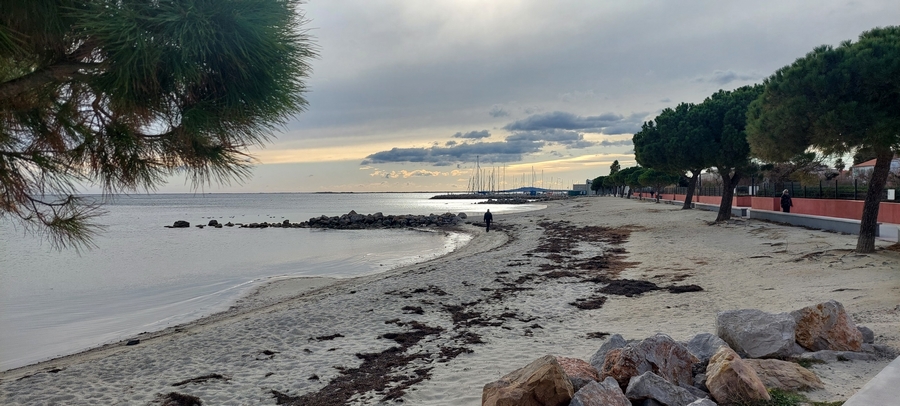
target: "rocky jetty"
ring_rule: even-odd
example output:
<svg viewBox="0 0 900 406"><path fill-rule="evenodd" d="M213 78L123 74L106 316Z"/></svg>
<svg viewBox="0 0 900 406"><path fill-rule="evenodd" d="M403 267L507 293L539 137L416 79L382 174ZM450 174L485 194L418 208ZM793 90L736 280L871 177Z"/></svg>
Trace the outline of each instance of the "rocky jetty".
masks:
<svg viewBox="0 0 900 406"><path fill-rule="evenodd" d="M588 361L547 355L483 387L482 406L517 404L522 405L598 406L603 405L667 405L671 406L748 404L769 399L771 389L792 392L824 388L824 384L813 372L802 366L800 361L833 362L845 360L896 356L896 349L873 344L871 330L856 326L839 302L833 300L787 313L771 314L752 309L720 312L717 316L717 334L701 333L686 342L679 342L662 333L640 340L627 341L619 334L612 335Z"/></svg>
<svg viewBox="0 0 900 406"><path fill-rule="evenodd" d="M457 226L468 217L465 213L454 214L450 213L423 215L385 215L380 212L362 215L352 211L344 215L328 217L324 215L312 218L307 221L299 223L293 223L287 219L280 222L238 223L229 222L223 225L214 219L209 221L206 226L217 228L228 227L233 227L257 229L272 228L311 228L334 229L378 229L401 228L438 227L450 227ZM164 226L168 228L182 228L191 227L187 221L176 221L173 226ZM196 228L203 228L205 225L199 224Z"/></svg>
<svg viewBox="0 0 900 406"><path fill-rule="evenodd" d="M380 212L364 215L352 211L347 214L331 217L323 216L309 219L309 221L297 224L296 227L307 228L352 229L373 229L423 227L448 227L458 225L465 217L464 212L459 215L450 213L423 215L384 215Z"/></svg>

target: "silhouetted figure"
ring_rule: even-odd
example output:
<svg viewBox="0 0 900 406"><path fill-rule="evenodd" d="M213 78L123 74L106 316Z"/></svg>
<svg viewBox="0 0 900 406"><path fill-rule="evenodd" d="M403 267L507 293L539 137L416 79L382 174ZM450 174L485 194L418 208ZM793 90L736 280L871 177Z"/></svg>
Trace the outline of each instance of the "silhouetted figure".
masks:
<svg viewBox="0 0 900 406"><path fill-rule="evenodd" d="M493 219L492 213L488 209L483 218L486 226L486 232L489 232L491 223Z"/></svg>
<svg viewBox="0 0 900 406"><path fill-rule="evenodd" d="M780 203L782 208L783 212L788 213L790 213L790 209L792 206L792 200L789 194L789 193L788 189L785 189L782 194Z"/></svg>

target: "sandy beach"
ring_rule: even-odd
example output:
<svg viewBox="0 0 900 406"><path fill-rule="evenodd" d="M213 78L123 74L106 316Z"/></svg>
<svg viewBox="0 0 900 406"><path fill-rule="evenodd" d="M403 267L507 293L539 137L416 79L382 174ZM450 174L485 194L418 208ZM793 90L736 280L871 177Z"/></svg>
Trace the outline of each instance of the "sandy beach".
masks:
<svg viewBox="0 0 900 406"><path fill-rule="evenodd" d="M299 278L274 280L227 311L189 324L135 337L137 344L117 343L63 358L0 373L0 405L161 404L164 395L174 392L199 398L205 405L348 404L391 404L400 399L411 405L480 405L482 386L546 354L589 359L609 334L619 333L627 339L642 339L661 331L681 341L700 333L715 332L715 316L718 311L751 308L772 312L786 312L832 299L842 303L855 322L875 331L875 343L900 349L900 252L886 248L895 243L880 240L875 254L854 254L857 237L744 219L710 225L716 214L650 202L607 197L587 197L550 202L546 210L496 217L490 233L471 223L461 228L475 237L464 247L441 258L375 275L353 279ZM887 357L874 361L848 361L811 366L827 388L806 393L812 401L846 400L893 359ZM650 281L660 288L629 296L598 291L612 280ZM697 285L703 290L678 293L676 288Z"/></svg>

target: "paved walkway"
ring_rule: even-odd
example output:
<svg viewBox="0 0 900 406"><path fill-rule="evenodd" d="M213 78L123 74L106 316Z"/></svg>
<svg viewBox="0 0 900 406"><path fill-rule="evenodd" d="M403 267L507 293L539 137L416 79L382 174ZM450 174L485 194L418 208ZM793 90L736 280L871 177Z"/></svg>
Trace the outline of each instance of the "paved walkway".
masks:
<svg viewBox="0 0 900 406"><path fill-rule="evenodd" d="M784 213L776 211L753 209L748 207L732 206L732 216L756 218L760 219L825 230L854 234L858 234L860 220L795 213ZM900 243L900 224L896 224L879 222L879 229L877 239ZM693 203L694 207L701 210L718 211L720 206L716 204ZM661 203L681 205L682 201L662 199ZM896 405L900 406L900 399Z"/></svg>
<svg viewBox="0 0 900 406"><path fill-rule="evenodd" d="M865 406L888 405L900 405L900 357L898 357L887 366L864 386L855 394L842 405L844 406Z"/></svg>

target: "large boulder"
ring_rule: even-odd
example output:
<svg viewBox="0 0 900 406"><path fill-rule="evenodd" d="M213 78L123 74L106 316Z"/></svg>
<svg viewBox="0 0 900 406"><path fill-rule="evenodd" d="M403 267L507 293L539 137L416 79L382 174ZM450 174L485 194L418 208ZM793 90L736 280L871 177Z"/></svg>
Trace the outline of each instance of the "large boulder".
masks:
<svg viewBox="0 0 900 406"><path fill-rule="evenodd" d="M573 387L562 368L553 355L546 355L534 361L528 365L504 376L499 380L485 385L483 389L482 406L562 406L568 405L574 395Z"/></svg>
<svg viewBox="0 0 900 406"><path fill-rule="evenodd" d="M717 335L727 343L737 353L750 358L785 357L798 353L794 333L796 326L795 318L791 314L785 313L773 314L754 309L742 309L721 312L717 313Z"/></svg>
<svg viewBox="0 0 900 406"><path fill-rule="evenodd" d="M573 386L573 390L577 392L583 387L591 382L599 381L599 373L595 368L585 361L580 359L575 358L561 357L557 356L556 359L569 379Z"/></svg>
<svg viewBox="0 0 900 406"><path fill-rule="evenodd" d="M622 391L618 384L613 378L610 377L601 382L592 381L576 392L569 406L631 406L632 404Z"/></svg>
<svg viewBox="0 0 900 406"><path fill-rule="evenodd" d="M706 372L707 376L706 384L713 398L719 403L729 404L743 402L748 402L771 399L764 384L751 366L745 363L735 351L727 347L721 347L711 358Z"/></svg>
<svg viewBox="0 0 900 406"><path fill-rule="evenodd" d="M608 352L614 349L622 348L630 344L619 334L612 334L592 356L589 361L590 364L599 371L602 367Z"/></svg>
<svg viewBox="0 0 900 406"><path fill-rule="evenodd" d="M812 306L809 306L791 313L796 321L796 341L802 346L812 351L826 350L843 351L860 351L863 340L862 334L848 316L841 303L832 300Z"/></svg>
<svg viewBox="0 0 900 406"><path fill-rule="evenodd" d="M820 389L824 388L824 383L813 373L807 369L796 363L773 359L745 359L744 362L754 369L754 370L767 389L780 389L786 391L804 391L814 389Z"/></svg>
<svg viewBox="0 0 900 406"><path fill-rule="evenodd" d="M613 377L623 389L627 387L631 378L649 372L653 372L670 382L679 386L692 386L692 366L699 361L688 349L665 334L659 333L644 340L637 344L611 350L606 355L605 360L600 370L600 378Z"/></svg>
<svg viewBox="0 0 900 406"><path fill-rule="evenodd" d="M685 406L690 404L699 398L683 388L671 383L665 379L651 372L646 372L638 376L632 377L625 392L625 396L630 400L634 401L638 401L646 399L652 399L664 405L673 406Z"/></svg>
<svg viewBox="0 0 900 406"><path fill-rule="evenodd" d="M190 223L186 221L180 220L179 221L175 221L172 227L170 228L188 228L190 227Z"/></svg>
<svg viewBox="0 0 900 406"><path fill-rule="evenodd" d="M721 346L729 346L726 342L714 334L708 333L702 333L696 335L684 344L687 349L700 360L698 361L705 366L709 361L713 354L715 354Z"/></svg>

